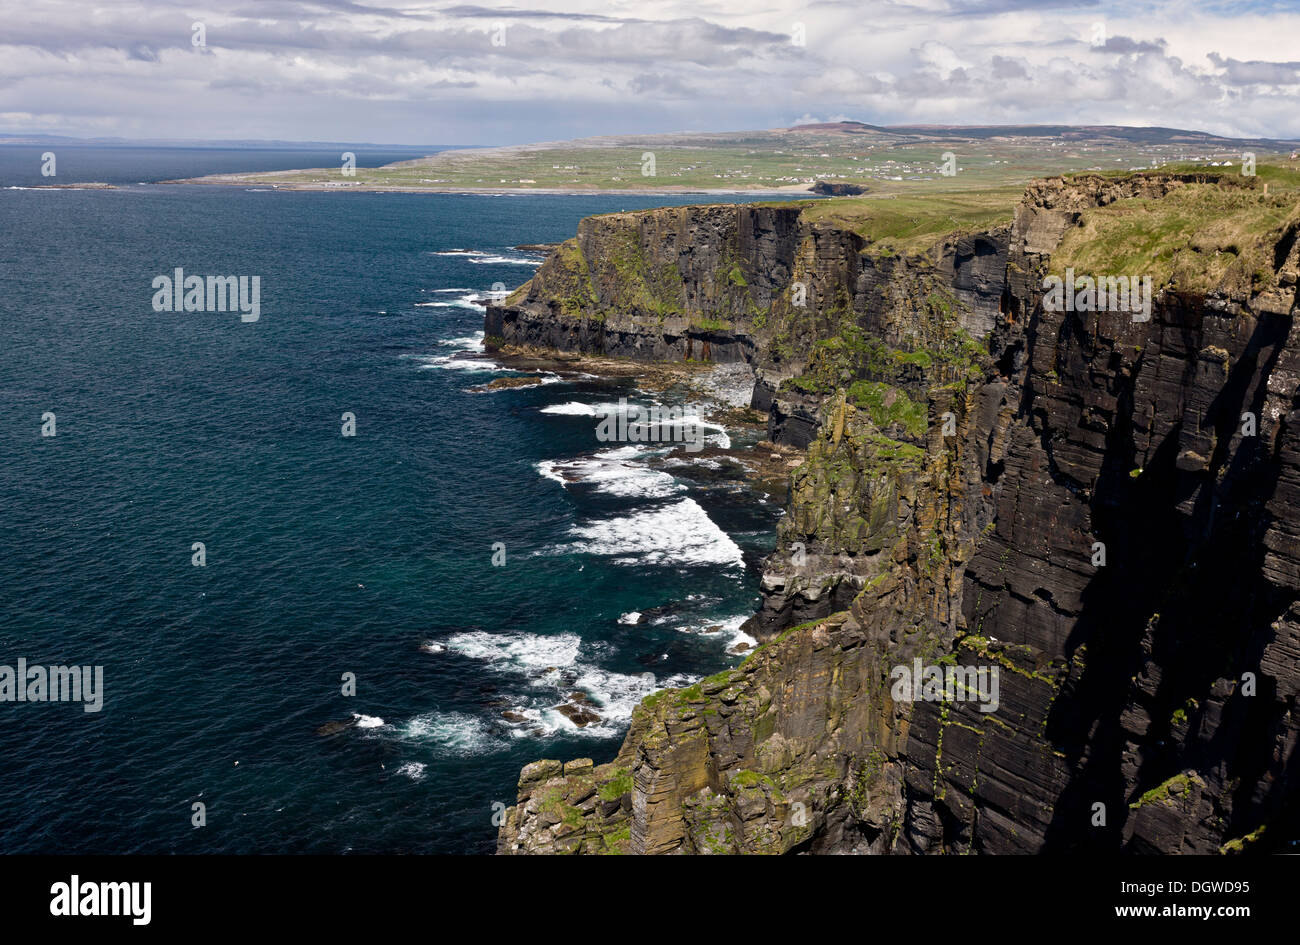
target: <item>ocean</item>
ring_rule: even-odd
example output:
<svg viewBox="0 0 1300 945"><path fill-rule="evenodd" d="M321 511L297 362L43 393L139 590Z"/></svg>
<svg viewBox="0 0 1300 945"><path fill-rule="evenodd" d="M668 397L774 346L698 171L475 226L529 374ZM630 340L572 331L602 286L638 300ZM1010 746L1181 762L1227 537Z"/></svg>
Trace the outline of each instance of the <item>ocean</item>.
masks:
<svg viewBox="0 0 1300 945"><path fill-rule="evenodd" d="M512 373L481 355L483 294L525 282L543 257L514 246L563 240L590 213L745 198L307 193L152 183L202 173L323 164L325 154L174 149L83 149L57 179L118 182L118 190L30 190L43 147L0 147L0 503L0 664L103 666L103 710L56 702L0 703L0 852L18 853L488 853L522 765L541 758L613 758L638 699L739 662L730 651L757 602L758 562L771 549L780 509L686 452L665 468L651 447L599 443L592 413L622 398L648 406L664 397L625 380L548 373L540 386L480 393L471 388ZM179 268L190 274L260 277L260 318L245 323L238 312L155 312L153 280ZM557 708L577 691L600 720L580 728Z"/></svg>

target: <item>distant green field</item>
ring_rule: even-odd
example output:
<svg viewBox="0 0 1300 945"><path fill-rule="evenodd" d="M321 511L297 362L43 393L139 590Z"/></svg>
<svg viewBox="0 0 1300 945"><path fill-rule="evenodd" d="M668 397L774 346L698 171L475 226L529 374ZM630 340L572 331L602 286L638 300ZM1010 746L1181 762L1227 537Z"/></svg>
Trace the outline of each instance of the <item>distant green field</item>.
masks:
<svg viewBox="0 0 1300 945"><path fill-rule="evenodd" d="M880 132L848 133L794 129L717 135L660 135L634 139L610 138L504 148L449 151L376 169L357 168L354 176L345 176L339 167L230 177L242 182L327 188L368 187L421 190L543 189L593 191L805 190L817 181L865 187L869 193L891 194L912 191L960 191L1016 185L1034 177L1078 171L1130 170L1176 161L1206 162L1241 158L1226 146L1165 142L1145 144L1098 136L1095 141L1010 135L998 137L922 137ZM957 174L944 175L945 161Z"/></svg>

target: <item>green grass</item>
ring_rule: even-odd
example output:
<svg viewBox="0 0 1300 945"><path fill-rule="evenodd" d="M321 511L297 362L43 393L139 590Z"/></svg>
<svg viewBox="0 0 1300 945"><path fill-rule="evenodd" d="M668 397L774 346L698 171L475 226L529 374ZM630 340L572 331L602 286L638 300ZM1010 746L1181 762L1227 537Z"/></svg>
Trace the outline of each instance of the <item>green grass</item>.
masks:
<svg viewBox="0 0 1300 945"><path fill-rule="evenodd" d="M633 780L630 772L625 769L619 768L612 779L600 785L598 792L600 798L605 801L615 801L631 791L633 786Z"/></svg>
<svg viewBox="0 0 1300 945"><path fill-rule="evenodd" d="M1244 836L1229 841L1221 846L1219 850L1220 854L1239 854L1245 852L1253 845L1259 842L1265 835L1267 828L1267 824L1263 824Z"/></svg>
<svg viewBox="0 0 1300 945"><path fill-rule="evenodd" d="M849 400L856 406L866 410L876 427L883 429L894 424L901 424L910 435L917 437L924 435L927 424L927 410L925 404L914 401L904 392L886 383L862 380L853 383L848 389Z"/></svg>
<svg viewBox="0 0 1300 945"><path fill-rule="evenodd" d="M936 340L908 351L890 347L852 322L842 322L830 337L821 339L812 346L804 373L782 383L808 393L828 394L844 386L846 376L868 381L879 381L901 388L904 378L915 375L915 367L932 374L929 383L955 383L980 376L987 355L983 346L968 335L951 317L945 318L937 313L929 322ZM870 389L864 387L858 390L865 397Z"/></svg>
<svg viewBox="0 0 1300 945"><path fill-rule="evenodd" d="M1023 185L960 190L915 188L912 192L875 198L833 198L810 204L803 213L807 221L850 230L871 241L874 250L903 255L914 254L930 248L934 243L951 233L985 230L1010 222L1016 206L1023 194Z"/></svg>
<svg viewBox="0 0 1300 945"><path fill-rule="evenodd" d="M749 769L743 769L731 775L731 783L740 788L754 788L764 785L775 787L775 783L771 777Z"/></svg>
<svg viewBox="0 0 1300 945"><path fill-rule="evenodd" d="M732 330L733 326L731 322L727 320L708 317L692 318L690 322L690 327L695 330L702 331L728 331Z"/></svg>
<svg viewBox="0 0 1300 945"><path fill-rule="evenodd" d="M630 841L630 825L625 825L601 837L602 847L601 853L605 855L619 855L625 853Z"/></svg>
<svg viewBox="0 0 1300 945"><path fill-rule="evenodd" d="M1159 803L1170 799L1175 796L1170 789L1175 785L1180 786L1179 796L1185 796L1192 783L1201 783L1199 776L1180 773L1144 793L1138 800L1130 804L1130 808L1137 809L1151 803Z"/></svg>
<svg viewBox="0 0 1300 945"><path fill-rule="evenodd" d="M1273 248L1287 228L1300 223L1300 170L1276 165L1260 165L1257 180L1225 174L1217 181L1187 184L1158 199L1130 198L1084 212L1079 226L1069 229L1052 259L1052 272L1062 276L1069 267L1079 276L1151 276L1155 292L1172 284L1180 290L1203 293L1222 285L1230 290L1255 291L1268 287L1273 278ZM1269 183L1267 195L1261 184Z"/></svg>

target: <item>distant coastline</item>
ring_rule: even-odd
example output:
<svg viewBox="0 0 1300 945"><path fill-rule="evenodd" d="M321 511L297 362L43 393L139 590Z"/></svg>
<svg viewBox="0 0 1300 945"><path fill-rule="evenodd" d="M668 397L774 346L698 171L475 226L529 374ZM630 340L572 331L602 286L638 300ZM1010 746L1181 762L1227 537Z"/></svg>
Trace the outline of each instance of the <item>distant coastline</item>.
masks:
<svg viewBox="0 0 1300 945"><path fill-rule="evenodd" d="M1115 171L1134 172L1173 165L1235 166L1249 155L1290 155L1295 143L1261 139L1229 139L1197 132L1109 127L1053 128L1016 126L998 127L883 128L851 121L740 132L660 134L598 137L507 146L453 148L411 158L360 149L342 150L315 166L268 171L198 168L169 183L268 188L273 190L395 192L479 195L672 196L780 198L903 194L920 189L982 192L993 188L1022 186L1027 180L1076 173Z"/></svg>
<svg viewBox="0 0 1300 945"><path fill-rule="evenodd" d="M801 184L782 187L716 188L673 187L612 189L499 186L478 188L458 186L416 185L402 186L346 182L333 183L317 182L273 182L266 180L268 173L242 175L222 174L162 181L160 184L258 187L286 191L458 194L474 195L523 194L571 196L627 195L632 196L685 195L748 195L763 196L768 195L813 196L812 185Z"/></svg>

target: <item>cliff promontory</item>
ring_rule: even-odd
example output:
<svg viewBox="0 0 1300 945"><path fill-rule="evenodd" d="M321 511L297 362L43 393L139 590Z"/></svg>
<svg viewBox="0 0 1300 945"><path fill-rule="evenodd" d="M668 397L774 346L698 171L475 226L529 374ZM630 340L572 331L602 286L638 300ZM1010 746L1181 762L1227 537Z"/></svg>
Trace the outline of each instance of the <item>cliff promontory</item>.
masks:
<svg viewBox="0 0 1300 945"><path fill-rule="evenodd" d="M520 352L555 350L642 359L748 362L755 375L753 406L767 413L771 440L807 450L791 477L787 511L762 579L763 604L749 626L763 644L737 668L645 699L614 762L540 761L526 767L500 833L499 852L1234 852L1282 848L1300 837L1300 528L1300 174L1263 166L1257 178L1190 170L1037 180L1017 196L952 194L887 201L867 197L789 205L685 207L587 218L517 293L487 311L488 346Z"/></svg>

